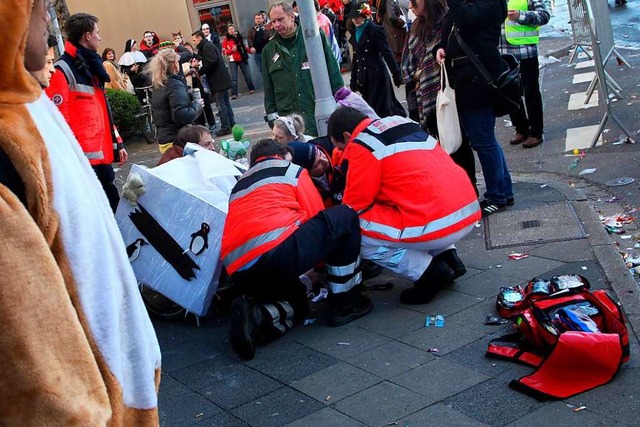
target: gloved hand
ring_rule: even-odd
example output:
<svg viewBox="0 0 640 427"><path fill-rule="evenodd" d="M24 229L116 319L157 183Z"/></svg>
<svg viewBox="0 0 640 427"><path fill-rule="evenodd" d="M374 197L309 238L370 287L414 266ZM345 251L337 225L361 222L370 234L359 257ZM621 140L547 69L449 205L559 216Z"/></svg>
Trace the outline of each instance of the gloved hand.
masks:
<svg viewBox="0 0 640 427"><path fill-rule="evenodd" d="M403 83L402 77L400 73L398 73L393 75L393 80L394 84L396 87L400 87Z"/></svg>
<svg viewBox="0 0 640 427"><path fill-rule="evenodd" d="M265 122L267 122L268 125L270 129L273 129L275 121L276 119L277 121L278 115L276 114L268 114L263 117Z"/></svg>

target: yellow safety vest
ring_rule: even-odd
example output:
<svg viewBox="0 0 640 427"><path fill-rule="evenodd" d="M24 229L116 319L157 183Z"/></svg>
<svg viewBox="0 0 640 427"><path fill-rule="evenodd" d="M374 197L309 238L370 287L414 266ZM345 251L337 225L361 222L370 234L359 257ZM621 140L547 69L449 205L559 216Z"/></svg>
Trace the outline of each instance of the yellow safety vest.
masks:
<svg viewBox="0 0 640 427"><path fill-rule="evenodd" d="M507 19L505 22L505 34L508 42L513 45L539 44L539 31L538 27L532 26L522 25L514 21ZM508 10L528 10L528 0L508 0Z"/></svg>

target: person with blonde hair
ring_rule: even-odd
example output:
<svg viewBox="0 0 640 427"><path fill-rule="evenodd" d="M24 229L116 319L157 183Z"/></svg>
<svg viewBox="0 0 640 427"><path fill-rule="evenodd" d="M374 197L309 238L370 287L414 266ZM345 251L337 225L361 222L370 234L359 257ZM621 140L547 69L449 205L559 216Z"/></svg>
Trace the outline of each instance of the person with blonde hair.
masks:
<svg viewBox="0 0 640 427"><path fill-rule="evenodd" d="M275 120L272 132L272 138L278 142L283 144L287 144L291 142L305 142L313 138L304 134L305 130L304 118L298 114L292 114L287 116L282 116Z"/></svg>
<svg viewBox="0 0 640 427"><path fill-rule="evenodd" d="M164 153L175 141L179 130L184 126L192 123L199 117L203 110L203 100L191 100L184 77L179 74L180 66L179 62L180 56L172 49L161 49L151 60L144 71L150 78L153 89L151 100L151 105L158 132L159 152Z"/></svg>

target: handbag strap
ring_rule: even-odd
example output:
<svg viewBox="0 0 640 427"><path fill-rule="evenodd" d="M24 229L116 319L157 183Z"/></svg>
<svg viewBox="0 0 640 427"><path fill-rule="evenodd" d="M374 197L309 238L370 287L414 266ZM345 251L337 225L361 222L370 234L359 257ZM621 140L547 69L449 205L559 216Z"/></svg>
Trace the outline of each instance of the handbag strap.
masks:
<svg viewBox="0 0 640 427"><path fill-rule="evenodd" d="M490 85L495 88L494 82L489 73L476 56L472 49L464 42L461 36L457 27L453 27L452 30L456 38L459 45L463 50L469 59L471 63L475 66L486 81Z"/></svg>

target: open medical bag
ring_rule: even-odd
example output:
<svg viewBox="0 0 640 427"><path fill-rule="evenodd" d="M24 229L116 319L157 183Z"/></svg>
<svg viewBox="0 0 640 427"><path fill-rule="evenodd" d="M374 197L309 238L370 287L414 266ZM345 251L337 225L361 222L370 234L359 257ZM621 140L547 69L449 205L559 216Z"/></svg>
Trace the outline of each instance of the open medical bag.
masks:
<svg viewBox="0 0 640 427"><path fill-rule="evenodd" d="M613 379L622 364L629 360L629 342L628 333L620 306L603 290L590 291L587 279L578 275L556 276L549 281L534 279L524 287L502 288L497 300L497 308L500 315L514 321L517 332L491 341L486 355L520 362L536 368L533 373L511 382L508 386L540 400L567 398L605 384Z"/></svg>

